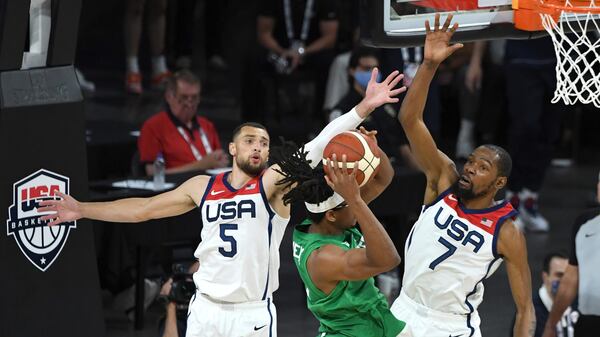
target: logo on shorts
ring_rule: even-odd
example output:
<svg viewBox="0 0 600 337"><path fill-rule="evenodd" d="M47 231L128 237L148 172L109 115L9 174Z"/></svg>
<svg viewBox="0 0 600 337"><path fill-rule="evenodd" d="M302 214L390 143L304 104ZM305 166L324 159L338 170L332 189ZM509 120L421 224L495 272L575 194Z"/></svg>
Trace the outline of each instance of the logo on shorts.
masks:
<svg viewBox="0 0 600 337"><path fill-rule="evenodd" d="M13 204L8 208L7 235L14 237L19 248L32 264L42 271L46 271L58 257L67 240L71 228L76 228L76 221L65 223L51 227L46 224L50 221L42 221L40 217L49 213L38 213L37 208L40 201L58 199L56 192L69 193L69 178L41 168L36 172L24 178L13 184Z"/></svg>

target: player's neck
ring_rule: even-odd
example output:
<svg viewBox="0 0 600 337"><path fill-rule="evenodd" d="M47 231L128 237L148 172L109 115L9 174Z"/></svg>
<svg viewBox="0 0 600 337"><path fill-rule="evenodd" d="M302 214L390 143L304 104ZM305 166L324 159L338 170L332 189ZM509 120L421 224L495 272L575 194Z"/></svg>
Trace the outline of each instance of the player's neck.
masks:
<svg viewBox="0 0 600 337"><path fill-rule="evenodd" d="M253 178L255 177L250 175L249 175L240 169L234 166L232 172L227 177L227 181L233 188L238 189L244 186L247 182Z"/></svg>
<svg viewBox="0 0 600 337"><path fill-rule="evenodd" d="M461 199L461 204L465 207L469 209L485 209L493 206L494 205L494 201L493 197L485 197L481 198L476 198L468 200Z"/></svg>
<svg viewBox="0 0 600 337"><path fill-rule="evenodd" d="M331 224L325 221L323 221L318 224L316 224L312 223L308 229L308 233L311 233L323 235L339 235L343 233L343 230L341 230L337 228Z"/></svg>

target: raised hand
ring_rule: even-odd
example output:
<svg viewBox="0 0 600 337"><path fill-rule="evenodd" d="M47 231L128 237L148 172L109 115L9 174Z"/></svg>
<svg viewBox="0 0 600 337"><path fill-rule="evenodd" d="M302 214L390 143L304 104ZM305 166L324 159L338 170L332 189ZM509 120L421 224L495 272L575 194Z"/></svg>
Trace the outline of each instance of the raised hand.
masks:
<svg viewBox="0 0 600 337"><path fill-rule="evenodd" d="M396 103L400 100L394 96L406 91L406 87L395 88L404 76L397 70L388 75L387 78L380 83L377 83L378 69L374 68L363 99L357 107L357 112L362 118L366 118L373 111L380 106L387 103Z"/></svg>
<svg viewBox="0 0 600 337"><path fill-rule="evenodd" d="M425 20L426 36L424 51L424 62L430 62L436 65L442 62L457 50L463 47L463 45L459 43L451 45L449 43L454 33L458 27L458 23L454 23L451 28L450 25L454 14L449 14L444 23L440 28L440 15L438 12L435 16L434 27L432 32L430 25L429 20Z"/></svg>
<svg viewBox="0 0 600 337"><path fill-rule="evenodd" d="M83 217L80 211L79 202L70 196L57 191L56 194L63 199L59 200L46 200L39 203L40 207L37 208L38 213L52 212L52 213L42 216L40 220L45 221L52 220L47 224L50 226L56 225L61 223L74 221Z"/></svg>
<svg viewBox="0 0 600 337"><path fill-rule="evenodd" d="M360 199L360 189L356 180L356 176L358 164L354 162L351 173L348 172L348 166L345 153L342 157L342 168L339 167L336 154L333 154L332 158L329 158L328 163L327 173L325 177L327 184L337 193L344 198L347 202L353 200Z"/></svg>

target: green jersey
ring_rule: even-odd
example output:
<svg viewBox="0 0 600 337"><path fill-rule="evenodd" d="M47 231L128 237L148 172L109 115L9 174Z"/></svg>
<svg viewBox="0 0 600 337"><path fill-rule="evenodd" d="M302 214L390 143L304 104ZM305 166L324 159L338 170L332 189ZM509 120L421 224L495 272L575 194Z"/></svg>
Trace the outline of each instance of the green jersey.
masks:
<svg viewBox="0 0 600 337"><path fill-rule="evenodd" d="M307 260L313 251L325 245L333 244L345 250L364 247L364 241L361 233L356 229L349 229L339 235L324 235L307 232L311 222L307 220L296 226L293 235L293 254L295 263L306 289L308 308L320 322L319 336L360 337L366 336L381 337L395 337L404 329L405 323L395 318L391 312L384 296L375 286L373 278L357 281L339 281L335 288L329 294L325 294L314 285L306 268Z"/></svg>

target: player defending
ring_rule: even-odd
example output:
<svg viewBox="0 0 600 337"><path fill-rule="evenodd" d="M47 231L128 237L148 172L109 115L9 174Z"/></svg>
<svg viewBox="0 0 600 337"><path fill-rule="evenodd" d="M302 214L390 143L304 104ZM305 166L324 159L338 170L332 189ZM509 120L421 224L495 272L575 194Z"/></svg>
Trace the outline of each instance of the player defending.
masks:
<svg viewBox="0 0 600 337"><path fill-rule="evenodd" d="M351 175L347 173L345 155L342 159L343 169L339 169L337 158L329 161L329 175L325 176L322 166L313 170L295 148L284 154L277 153L273 156L289 183L297 184L284 197L285 202L304 202L308 211L308 219L295 227L293 238L293 251L294 261L306 289L308 308L320 322L319 337L328 336L361 337L365 336L396 337L403 330L405 323L394 317L383 294L375 287L373 276L390 270L400 263L400 258L392 241L381 224L368 207L369 203L382 193L392 180L394 171L386 154L380 151L379 172L360 189L356 181L356 164ZM375 141L375 132L367 132L361 127L361 132ZM358 220L361 231L355 227Z"/></svg>
<svg viewBox="0 0 600 337"><path fill-rule="evenodd" d="M517 312L513 335L518 337L533 336L535 318L531 297L531 282L524 236L514 225L511 219L517 212L506 202L495 204L494 199L496 193L506 185L511 168L511 158L504 149L493 145L481 145L470 155L460 175L452 161L438 149L423 120L423 111L430 83L440 63L463 45L449 45L450 38L458 27L456 23L450 28L452 16L450 14L441 28L439 24L439 14L436 14L433 31L426 20L426 38L423 64L419 68L401 108L399 118L409 140L412 151L427 179L423 208L407 239L405 250L405 271L401 293L390 309L398 318L410 323L406 326L414 336L482 336L479 327L480 319L476 309L482 300L484 288L482 282L496 270L502 260L506 260L506 268Z"/></svg>
<svg viewBox="0 0 600 337"><path fill-rule="evenodd" d="M190 179L177 188L150 198L131 198L99 203L82 203L67 195L59 194L62 200L43 202L37 212L48 212L42 219L51 220L49 226L84 218L113 222L138 222L179 215L199 207L201 212L203 226L201 234L202 240L194 254L201 264L200 269L193 276L197 291L190 303L187 337L276 336L276 314L271 295L278 288L279 248L290 214L290 206L283 203L282 198L286 190L282 184L276 184L282 177L275 166L267 169L270 141L268 133L262 125L254 123L243 123L233 133L233 138L228 151L233 157L232 171L214 176L199 175ZM375 108L383 104L397 102L395 96L405 89L394 89L402 77L396 70L380 83L376 82L378 70L374 70L365 97L354 109L330 123L314 140L305 145L308 160L318 163L329 140L338 133L356 128Z"/></svg>

